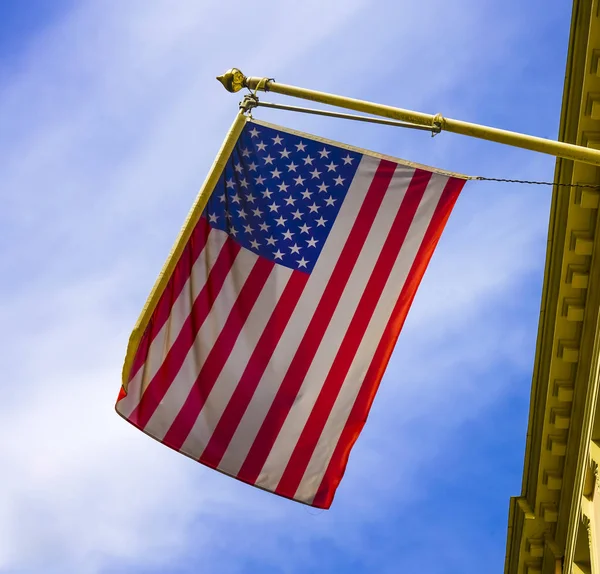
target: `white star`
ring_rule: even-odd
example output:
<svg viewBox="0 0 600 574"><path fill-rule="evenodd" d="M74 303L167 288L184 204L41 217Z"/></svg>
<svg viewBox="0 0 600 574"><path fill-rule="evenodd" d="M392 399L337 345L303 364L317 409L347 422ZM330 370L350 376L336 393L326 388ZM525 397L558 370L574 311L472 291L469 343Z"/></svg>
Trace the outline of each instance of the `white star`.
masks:
<svg viewBox="0 0 600 574"><path fill-rule="evenodd" d="M330 152L330 151L323 148L324 149L319 152L321 158L327 158L328 160L328 156Z"/></svg>
<svg viewBox="0 0 600 574"><path fill-rule="evenodd" d="M298 263L299 267L301 267L306 268L308 261L306 260L302 257L297 263Z"/></svg>
<svg viewBox="0 0 600 574"><path fill-rule="evenodd" d="M257 146L258 151L263 151L265 150L267 146L262 141L258 143Z"/></svg>
<svg viewBox="0 0 600 574"><path fill-rule="evenodd" d="M253 208L252 212L255 217L261 217L263 212L258 208L254 209Z"/></svg>
<svg viewBox="0 0 600 574"><path fill-rule="evenodd" d="M265 189L262 193L263 197L266 198L270 199L273 192L272 192L267 189Z"/></svg>
<svg viewBox="0 0 600 574"><path fill-rule="evenodd" d="M266 241L268 245L273 246L276 244L276 240L273 236L269 236L271 237L266 238Z"/></svg>
<svg viewBox="0 0 600 574"><path fill-rule="evenodd" d="M212 223L217 223L217 216L214 214L209 214L209 222Z"/></svg>
<svg viewBox="0 0 600 574"><path fill-rule="evenodd" d="M282 259L284 254L278 249L274 254L275 259Z"/></svg>
<svg viewBox="0 0 600 574"><path fill-rule="evenodd" d="M343 185L344 178L343 178L340 176L338 176L338 177L334 179L336 185Z"/></svg>
<svg viewBox="0 0 600 574"><path fill-rule="evenodd" d="M255 128L249 131L249 132L252 138L256 137L258 136L260 132Z"/></svg>
<svg viewBox="0 0 600 574"><path fill-rule="evenodd" d="M289 159L290 151L288 151L285 147L283 150L278 153L280 153L282 158L284 158Z"/></svg>
<svg viewBox="0 0 600 574"><path fill-rule="evenodd" d="M240 186L246 189L249 185L246 179L245 178L240 181Z"/></svg>
<svg viewBox="0 0 600 574"><path fill-rule="evenodd" d="M317 213L320 208L314 201L313 204L309 206L308 207L311 213Z"/></svg>
<svg viewBox="0 0 600 574"><path fill-rule="evenodd" d="M288 240L291 240L293 235L295 234L288 230L287 230L283 233L283 237Z"/></svg>
<svg viewBox="0 0 600 574"><path fill-rule="evenodd" d="M290 250L292 254L299 254L300 248L297 244L292 245L294 246L290 246Z"/></svg>
<svg viewBox="0 0 600 574"><path fill-rule="evenodd" d="M273 163L274 159L269 155L268 155L264 157L265 164L269 164L269 165Z"/></svg>
<svg viewBox="0 0 600 574"><path fill-rule="evenodd" d="M235 183L231 177L226 183L226 187L229 189L234 189L235 187Z"/></svg>
<svg viewBox="0 0 600 574"><path fill-rule="evenodd" d="M288 171L292 171L295 172L297 167L299 167L293 162L292 162L286 167L288 167Z"/></svg>
<svg viewBox="0 0 600 574"><path fill-rule="evenodd" d="M301 152L305 151L306 145L301 141L300 143L295 145L296 148L298 152L303 151Z"/></svg>
<svg viewBox="0 0 600 574"><path fill-rule="evenodd" d="M231 221L232 217L232 215L227 211L225 211L225 216L228 221Z"/></svg>
<svg viewBox="0 0 600 574"><path fill-rule="evenodd" d="M302 195L304 199L310 199L312 193L305 189L305 191L300 195Z"/></svg>
<svg viewBox="0 0 600 574"><path fill-rule="evenodd" d="M242 210L238 210L238 214L240 218L245 219L246 219L247 215L247 214L244 209L240 209Z"/></svg>
<svg viewBox="0 0 600 574"><path fill-rule="evenodd" d="M317 224L317 226L325 226L327 220L323 220L325 219L321 216L320 218L315 220Z"/></svg>
<svg viewBox="0 0 600 574"><path fill-rule="evenodd" d="M254 231L252 227L248 224L244 226L244 229L246 233L250 234Z"/></svg>
<svg viewBox="0 0 600 574"><path fill-rule="evenodd" d="M284 198L284 200L288 206L290 205L294 206L296 199L293 197L292 196Z"/></svg>
<svg viewBox="0 0 600 574"><path fill-rule="evenodd" d="M284 227L287 220L288 219L283 218L283 216L281 216L278 218L274 220L276 221L278 226L280 225Z"/></svg>
<svg viewBox="0 0 600 574"><path fill-rule="evenodd" d="M266 232L271 227L266 223L260 223L259 226L261 230L262 231Z"/></svg>
<svg viewBox="0 0 600 574"><path fill-rule="evenodd" d="M222 204L223 203L226 201L226 194L224 193L219 196L219 199Z"/></svg>
<svg viewBox="0 0 600 574"><path fill-rule="evenodd" d="M329 206L333 206L336 199L335 199L330 196L331 197L326 198L325 201L326 205Z"/></svg>
<svg viewBox="0 0 600 574"><path fill-rule="evenodd" d="M234 168L238 173L242 173L243 172L243 168L241 164L240 163L236 163Z"/></svg>
<svg viewBox="0 0 600 574"><path fill-rule="evenodd" d="M281 145L281 143L283 140L278 134L274 139L273 137L273 141L275 145Z"/></svg>
<svg viewBox="0 0 600 574"><path fill-rule="evenodd" d="M285 193L286 192L289 185L285 184L285 182L282 182L282 183L278 185L278 187L280 191Z"/></svg>
<svg viewBox="0 0 600 574"><path fill-rule="evenodd" d="M331 171L335 171L338 166L338 165L333 163L333 161L328 165L326 165L328 172Z"/></svg>
<svg viewBox="0 0 600 574"><path fill-rule="evenodd" d="M303 185L303 184L305 180L306 179L299 175L298 177L294 178L294 180L296 183L296 185Z"/></svg>
<svg viewBox="0 0 600 574"><path fill-rule="evenodd" d="M309 155L304 158L305 165L312 165L313 159L310 155Z"/></svg>
<svg viewBox="0 0 600 574"><path fill-rule="evenodd" d="M245 157L250 157L250 151L246 148L242 148L242 156Z"/></svg>
<svg viewBox="0 0 600 574"><path fill-rule="evenodd" d="M300 219L302 218L302 214L299 209L296 209L296 211L292 213L294 220L296 219Z"/></svg>
<svg viewBox="0 0 600 574"><path fill-rule="evenodd" d="M278 212L279 207L280 206L275 203L273 203L268 206L271 212Z"/></svg>
<svg viewBox="0 0 600 574"><path fill-rule="evenodd" d="M299 227L301 233L307 233L308 235L310 228L306 223Z"/></svg>
<svg viewBox="0 0 600 574"><path fill-rule="evenodd" d="M254 203L256 198L254 197L252 193L249 193L246 198L249 203Z"/></svg>
<svg viewBox="0 0 600 574"><path fill-rule="evenodd" d="M252 240L250 243L251 247L254 249L258 250L260 245L257 240Z"/></svg>
<svg viewBox="0 0 600 574"><path fill-rule="evenodd" d="M265 178L261 175L256 178L255 179L255 183L258 185L260 185L264 184Z"/></svg>
<svg viewBox="0 0 600 574"><path fill-rule="evenodd" d="M321 172L319 172L316 168L311 172L312 178L319 178L321 174Z"/></svg>
<svg viewBox="0 0 600 574"><path fill-rule="evenodd" d="M318 186L319 192L326 192L329 186L323 182Z"/></svg>
<svg viewBox="0 0 600 574"><path fill-rule="evenodd" d="M344 166L345 165L351 164L354 158L353 158L348 154L346 157L342 158L344 162Z"/></svg>
<svg viewBox="0 0 600 574"><path fill-rule="evenodd" d="M232 202L239 204L241 200L238 194L237 193L232 195Z"/></svg>
<svg viewBox="0 0 600 574"><path fill-rule="evenodd" d="M313 238L307 239L308 247L316 247L317 243L317 240Z"/></svg>
<svg viewBox="0 0 600 574"><path fill-rule="evenodd" d="M276 167L271 173L273 178L280 178L281 173Z"/></svg>
<svg viewBox="0 0 600 574"><path fill-rule="evenodd" d="M255 162L251 162L248 167L250 171L257 171L258 167L258 166Z"/></svg>
<svg viewBox="0 0 600 574"><path fill-rule="evenodd" d="M237 236L238 231L234 228L236 227L231 226L228 231L229 233L230 234L234 236L234 237Z"/></svg>

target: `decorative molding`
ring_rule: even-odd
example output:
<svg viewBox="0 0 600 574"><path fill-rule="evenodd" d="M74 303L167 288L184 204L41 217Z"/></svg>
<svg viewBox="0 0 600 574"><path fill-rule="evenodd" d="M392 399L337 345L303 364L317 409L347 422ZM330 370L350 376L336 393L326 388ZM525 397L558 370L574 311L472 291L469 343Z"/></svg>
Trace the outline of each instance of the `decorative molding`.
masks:
<svg viewBox="0 0 600 574"><path fill-rule="evenodd" d="M528 545L529 554L531 558L542 559L544 552L544 540L539 538L535 539L528 539L527 543Z"/></svg>
<svg viewBox="0 0 600 574"><path fill-rule="evenodd" d="M535 508L534 520L523 507L510 515L506 565L506 574L555 572L555 559L564 557L564 574L570 574L575 554L575 535L583 522L590 540L590 511L594 511L590 498L583 495L584 482L588 497L600 488L600 450L593 465L587 455L593 417L589 406L595 403L597 382L592 380L600 362L600 328L596 311L600 304L600 261L597 257L600 199L600 192L584 186L600 184L599 169L581 163L558 160L555 181L573 186L569 191L555 187L553 191L540 319L535 358L524 470L522 498ZM600 19L594 19L600 0L574 0L559 139L600 149Z"/></svg>
<svg viewBox="0 0 600 574"><path fill-rule="evenodd" d="M581 514L581 521L586 530L588 541L588 545L590 549L593 547L593 536L590 517L588 517L583 511Z"/></svg>
<svg viewBox="0 0 600 574"><path fill-rule="evenodd" d="M558 509L556 505L552 503L541 503L540 508L541 512L540 512L543 519L547 524L552 524L557 522L558 518Z"/></svg>
<svg viewBox="0 0 600 574"><path fill-rule="evenodd" d="M567 444L566 443L566 437L562 435L549 435L548 438L548 450L555 456L564 457L566 453Z"/></svg>

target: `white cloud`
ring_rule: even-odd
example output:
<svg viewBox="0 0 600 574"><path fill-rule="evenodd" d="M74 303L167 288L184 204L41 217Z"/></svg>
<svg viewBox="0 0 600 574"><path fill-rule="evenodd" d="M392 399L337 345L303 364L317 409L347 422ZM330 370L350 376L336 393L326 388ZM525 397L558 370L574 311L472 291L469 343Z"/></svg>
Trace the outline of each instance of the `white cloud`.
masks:
<svg viewBox="0 0 600 574"><path fill-rule="evenodd" d="M302 542L322 537L352 553L370 554L355 516L367 521L385 513L390 500L401 502L396 488L402 483L407 497L419 495L414 472L424 461L424 452L397 436L418 420L426 420L432 431L451 428L479 412L504 385L482 390L469 382L468 373L483 373L492 361L507 361L521 345L521 325L499 321L496 332L485 328L484 311L509 308L512 294L539 266L547 205L538 206L532 194L503 194L491 185L465 192L417 298L363 440L358 444L339 496L345 503L316 518L303 508L260 493L203 468L157 444L119 419L112 409L119 385L121 363L129 331L234 111L236 98L226 95L212 77L234 64L251 73L281 74L281 80L361 95L398 92L407 105L452 101L451 91L474 70L484 73L484 58L472 49L473 42L483 42L482 29L500 45L506 37L521 31L508 13L496 15L505 25L490 31L482 24L489 15L480 2L440 3L390 9L390 23L361 0L253 5L250 11L222 2L136 2L83 4L32 44L17 73L0 93L0 192L2 196L0 262L10 278L1 285L0 323L4 326L5 376L0 395L0 453L0 568L87 573L100 572L116 561L141 566L169 563L191 547L205 548L207 560L224 553L222 568L237 571L235 559L269 557L281 568L289 556L306 565L316 560ZM353 132L354 142L417 159L465 160L450 144L427 146L414 135L380 137L380 130L363 126ZM290 125L341 138L350 127L287 115ZM437 415L446 401L456 401L452 417L440 424ZM365 479L379 488L373 498L361 496ZM448 65L429 71L445 52L455 55ZM391 460L401 458L407 463L390 478ZM399 413L385 404L419 404ZM500 166L510 152L499 151L491 166ZM224 540L236 540L236 551L224 546ZM419 83L403 82L398 70ZM490 58L499 63L504 52ZM384 426L390 439L381 439Z"/></svg>

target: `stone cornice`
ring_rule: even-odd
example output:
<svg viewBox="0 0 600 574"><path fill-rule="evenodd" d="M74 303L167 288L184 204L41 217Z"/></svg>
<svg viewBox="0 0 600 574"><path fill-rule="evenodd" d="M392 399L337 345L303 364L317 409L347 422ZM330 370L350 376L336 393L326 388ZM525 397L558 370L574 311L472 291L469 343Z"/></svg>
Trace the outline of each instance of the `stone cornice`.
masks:
<svg viewBox="0 0 600 574"><path fill-rule="evenodd" d="M596 234L600 193L581 187L555 187L553 191L545 272L533 377L521 498L511 501L505 572L511 574L526 572L554 572L557 560L564 564L563 573L570 571L580 512L579 503L582 492L597 395L598 339L598 310L600 306L600 273ZM575 0L574 4L559 137L562 141L600 148L600 21L597 0ZM595 167L566 160L557 160L555 182L572 184L598 184L600 180Z"/></svg>

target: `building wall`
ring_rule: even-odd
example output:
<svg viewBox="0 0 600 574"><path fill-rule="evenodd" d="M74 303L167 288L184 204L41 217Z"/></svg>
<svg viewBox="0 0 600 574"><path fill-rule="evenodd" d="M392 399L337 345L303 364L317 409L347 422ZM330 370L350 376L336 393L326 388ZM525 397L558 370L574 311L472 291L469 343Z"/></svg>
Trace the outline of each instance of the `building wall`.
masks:
<svg viewBox="0 0 600 574"><path fill-rule="evenodd" d="M557 160L555 182L575 187L554 187L549 227L548 246L533 378L522 489L521 496L511 499L509 517L505 572L509 574L585 573L600 572L600 564L596 556L600 556L600 494L596 495L595 470L600 462L600 451L593 439L600 441L600 417L596 417L600 344L598 318L600 306L600 264L597 232L600 195L597 189L584 186L600 184L600 176L597 167L567 160ZM563 141L600 149L600 0L574 0L559 138Z"/></svg>

